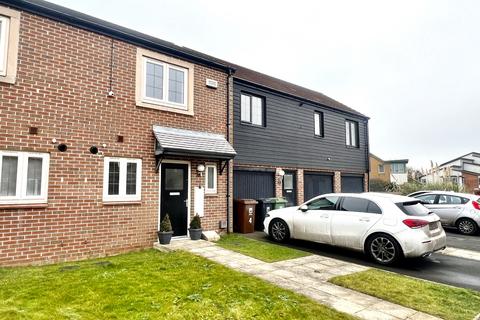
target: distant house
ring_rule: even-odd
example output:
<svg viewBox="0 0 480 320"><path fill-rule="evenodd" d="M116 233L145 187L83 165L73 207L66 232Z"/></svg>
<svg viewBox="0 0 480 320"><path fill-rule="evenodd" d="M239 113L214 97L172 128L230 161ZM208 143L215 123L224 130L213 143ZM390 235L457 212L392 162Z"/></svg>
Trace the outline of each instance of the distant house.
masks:
<svg viewBox="0 0 480 320"><path fill-rule="evenodd" d="M467 192L472 192L474 188L480 187L480 153L476 152L472 152L444 163L431 169L430 172L422 177L421 181L425 183L434 183L451 182L457 184L462 187L464 187Z"/></svg>
<svg viewBox="0 0 480 320"><path fill-rule="evenodd" d="M408 159L388 160L384 160L375 155L370 153L370 180L379 180L384 181L390 183L395 183L399 185L406 183L408 180L408 172L406 166L409 160Z"/></svg>

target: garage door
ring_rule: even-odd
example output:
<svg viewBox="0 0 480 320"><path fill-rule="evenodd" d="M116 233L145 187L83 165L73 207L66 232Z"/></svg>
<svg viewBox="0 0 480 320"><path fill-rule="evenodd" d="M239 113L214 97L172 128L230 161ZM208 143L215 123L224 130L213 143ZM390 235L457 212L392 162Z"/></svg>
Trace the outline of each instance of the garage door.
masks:
<svg viewBox="0 0 480 320"><path fill-rule="evenodd" d="M261 198L274 197L275 193L275 179L274 172L255 171L239 170L234 170L234 199L257 199Z"/></svg>
<svg viewBox="0 0 480 320"><path fill-rule="evenodd" d="M333 175L329 174L311 173L304 173L304 200L306 201L314 197L319 195L333 192Z"/></svg>
<svg viewBox="0 0 480 320"><path fill-rule="evenodd" d="M342 192L349 193L363 192L364 190L363 177L361 176L343 176L343 174L341 178L342 188Z"/></svg>

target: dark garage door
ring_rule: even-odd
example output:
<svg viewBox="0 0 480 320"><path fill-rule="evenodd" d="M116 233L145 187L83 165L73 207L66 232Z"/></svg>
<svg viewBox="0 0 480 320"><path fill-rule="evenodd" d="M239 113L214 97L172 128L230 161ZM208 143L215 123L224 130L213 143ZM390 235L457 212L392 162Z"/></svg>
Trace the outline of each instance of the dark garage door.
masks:
<svg viewBox="0 0 480 320"><path fill-rule="evenodd" d="M329 174L311 173L304 173L304 200L306 201L316 196L327 193L333 193L333 175Z"/></svg>
<svg viewBox="0 0 480 320"><path fill-rule="evenodd" d="M274 172L255 171L239 170L234 170L234 199L257 199L261 198L274 197L275 193L275 179Z"/></svg>
<svg viewBox="0 0 480 320"><path fill-rule="evenodd" d="M342 188L342 192L349 193L363 192L364 190L363 177L361 176L342 176L341 179Z"/></svg>

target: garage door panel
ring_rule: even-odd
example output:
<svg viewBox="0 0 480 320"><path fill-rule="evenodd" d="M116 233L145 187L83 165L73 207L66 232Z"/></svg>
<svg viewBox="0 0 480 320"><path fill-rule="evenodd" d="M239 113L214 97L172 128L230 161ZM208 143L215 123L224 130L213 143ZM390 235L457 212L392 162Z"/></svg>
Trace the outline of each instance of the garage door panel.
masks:
<svg viewBox="0 0 480 320"><path fill-rule="evenodd" d="M341 180L342 186L342 192L347 193L355 193L364 192L364 188L363 177L361 176L342 176Z"/></svg>
<svg viewBox="0 0 480 320"><path fill-rule="evenodd" d="M333 192L333 175L329 174L308 173L304 173L304 197L305 201L322 194L331 193Z"/></svg>
<svg viewBox="0 0 480 320"><path fill-rule="evenodd" d="M234 199L255 199L273 197L275 196L275 177L274 172L256 171L238 170L234 170Z"/></svg>

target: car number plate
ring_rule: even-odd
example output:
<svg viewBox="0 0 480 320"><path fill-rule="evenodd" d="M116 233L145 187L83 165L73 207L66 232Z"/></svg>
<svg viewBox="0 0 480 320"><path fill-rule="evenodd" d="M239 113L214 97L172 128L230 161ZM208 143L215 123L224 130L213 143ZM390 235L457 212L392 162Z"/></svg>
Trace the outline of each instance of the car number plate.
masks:
<svg viewBox="0 0 480 320"><path fill-rule="evenodd" d="M432 230L430 231L438 229L438 227L439 223L437 222L433 222L429 224L429 230Z"/></svg>

